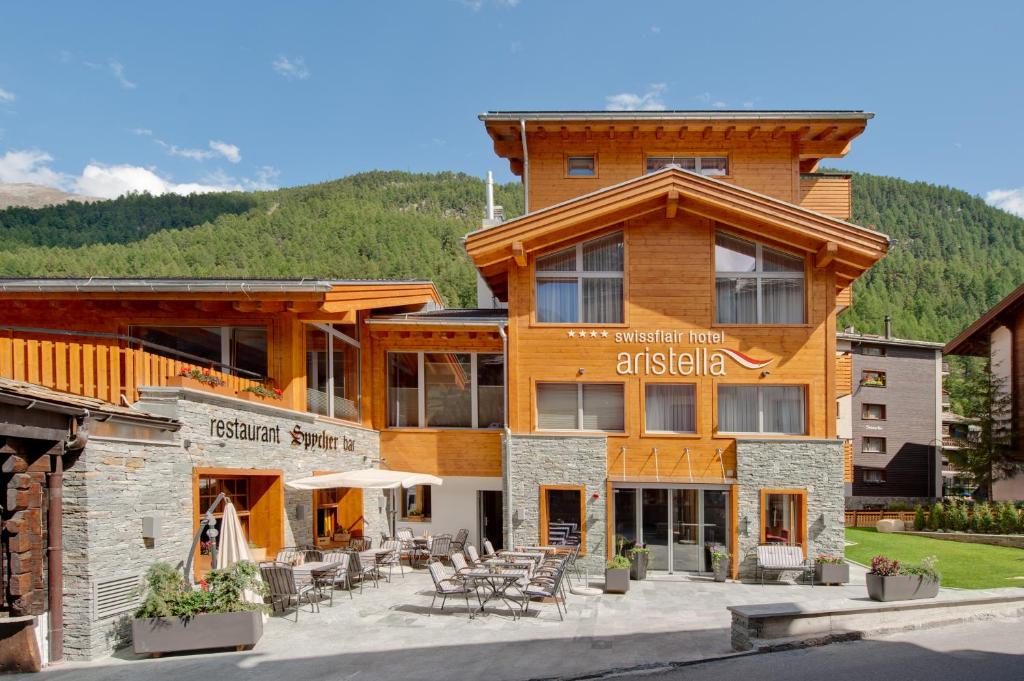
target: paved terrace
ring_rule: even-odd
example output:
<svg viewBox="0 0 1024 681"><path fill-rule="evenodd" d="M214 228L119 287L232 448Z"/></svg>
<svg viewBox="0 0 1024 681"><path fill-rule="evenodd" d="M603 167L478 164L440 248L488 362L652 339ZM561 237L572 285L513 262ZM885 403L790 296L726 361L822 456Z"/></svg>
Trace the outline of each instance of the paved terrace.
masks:
<svg viewBox="0 0 1024 681"><path fill-rule="evenodd" d="M221 681L352 679L366 680L481 679L508 681L569 676L668 661L693 661L731 655L729 605L788 602L809 603L847 598L866 600L863 569L851 565L853 584L841 587L716 583L707 579L658 575L644 582L632 582L628 595L570 596L567 620L560 622L553 604L531 605L531 615L515 622L496 607L487 616L469 619L462 604L450 599L444 613L428 615L433 583L422 568L374 588L371 583L351 599L342 589L335 592L333 608L324 603L319 614L302 611L298 623L275 615L268 620L262 640L252 651L173 655L156 659L140 659L126 649L103 661L63 664L43 672L45 680L88 681L215 679Z"/></svg>

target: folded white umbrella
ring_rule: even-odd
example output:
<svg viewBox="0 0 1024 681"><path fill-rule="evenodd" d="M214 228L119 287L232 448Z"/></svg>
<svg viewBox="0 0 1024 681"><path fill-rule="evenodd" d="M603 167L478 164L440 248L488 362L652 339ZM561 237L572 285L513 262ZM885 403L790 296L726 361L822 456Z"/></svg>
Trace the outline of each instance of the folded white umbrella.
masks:
<svg viewBox="0 0 1024 681"><path fill-rule="evenodd" d="M221 521L217 555L214 568L221 569L229 567L240 561L251 561L247 540L242 529L239 517L232 503L228 500L225 505ZM262 598L257 594L247 589L242 597L245 601L255 603L262 603Z"/></svg>
<svg viewBox="0 0 1024 681"><path fill-rule="evenodd" d="M408 488L418 485L432 485L439 486L443 484L442 478L427 474L379 469L364 469L352 471L327 474L286 481L286 486L293 489L307 490L328 489L343 487L350 488L373 489L392 489L400 487Z"/></svg>

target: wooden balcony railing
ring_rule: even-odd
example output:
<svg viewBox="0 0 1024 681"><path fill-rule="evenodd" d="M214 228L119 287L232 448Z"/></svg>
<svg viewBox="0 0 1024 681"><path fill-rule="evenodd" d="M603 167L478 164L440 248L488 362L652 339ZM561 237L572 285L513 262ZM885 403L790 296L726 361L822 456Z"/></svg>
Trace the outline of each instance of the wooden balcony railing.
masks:
<svg viewBox="0 0 1024 681"><path fill-rule="evenodd" d="M16 327L0 327L0 377L33 383L61 391L94 398L113 403L136 402L139 386L167 386L181 383L180 373L183 368L197 367L222 384L215 386L195 383L188 386L234 396L248 386L262 385L264 381L239 376L216 363L189 356L179 359L158 353L138 339L112 334L94 334L45 329L28 329ZM176 352L166 349L167 355Z"/></svg>

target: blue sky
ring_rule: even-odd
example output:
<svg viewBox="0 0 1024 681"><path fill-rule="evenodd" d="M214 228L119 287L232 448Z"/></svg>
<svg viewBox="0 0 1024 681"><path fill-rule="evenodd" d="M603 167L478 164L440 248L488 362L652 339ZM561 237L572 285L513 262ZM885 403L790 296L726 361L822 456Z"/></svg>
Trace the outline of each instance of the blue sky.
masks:
<svg viewBox="0 0 1024 681"><path fill-rule="evenodd" d="M834 166L955 186L983 196L998 189L989 199L1024 215L1024 40L1024 3L859 2L833 6L820 2L561 2L534 0L446 0L411 2L180 2L6 3L0 11L0 182L31 181L107 196L129 188L172 192L213 187L262 188L328 180L367 169L456 170L511 179L506 164L495 157L476 114L487 109L604 108L614 101L666 108L861 108L878 114L847 158Z"/></svg>

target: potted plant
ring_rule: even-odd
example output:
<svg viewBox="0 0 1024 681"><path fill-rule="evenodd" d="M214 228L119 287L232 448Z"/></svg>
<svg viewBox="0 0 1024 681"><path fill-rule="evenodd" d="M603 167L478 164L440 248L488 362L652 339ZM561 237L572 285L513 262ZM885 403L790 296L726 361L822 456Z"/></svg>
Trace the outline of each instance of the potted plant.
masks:
<svg viewBox="0 0 1024 681"><path fill-rule="evenodd" d="M630 562L630 579L638 581L645 580L649 561L650 551L644 544L637 544L626 550L625 554Z"/></svg>
<svg viewBox="0 0 1024 681"><path fill-rule="evenodd" d="M878 601L891 601L932 598L937 595L941 577L936 568L937 558L929 557L916 564L902 564L897 560L880 555L872 558L871 569L866 576L866 582L869 598Z"/></svg>
<svg viewBox="0 0 1024 681"><path fill-rule="evenodd" d="M267 401L279 401L283 399L283 390L276 388L271 388L257 384L244 387L237 392L237 396L248 401L262 402Z"/></svg>
<svg viewBox="0 0 1024 681"><path fill-rule="evenodd" d="M263 633L262 604L245 601L246 591L262 595L264 590L258 567L250 561L242 561L228 568L210 571L197 590L192 590L177 570L166 562L154 563L146 573L145 597L132 623L133 648L136 653L157 655L167 652L232 648L239 649L252 648L260 639Z"/></svg>
<svg viewBox="0 0 1024 681"><path fill-rule="evenodd" d="M845 562L844 557L828 554L823 554L818 556L815 565L815 581L821 584L844 584L849 582L849 564Z"/></svg>
<svg viewBox="0 0 1024 681"><path fill-rule="evenodd" d="M605 593L614 593L625 594L629 589L631 563L625 556L617 555L606 562L605 573Z"/></svg>
<svg viewBox="0 0 1024 681"><path fill-rule="evenodd" d="M202 369L185 365L181 367L176 375L167 377L167 385L173 387L181 387L230 395L234 393L228 391L224 380L207 368Z"/></svg>
<svg viewBox="0 0 1024 681"><path fill-rule="evenodd" d="M714 576L714 581L719 582L725 582L728 576L729 566L731 555L725 546L716 544L710 547L711 555L712 569Z"/></svg>

